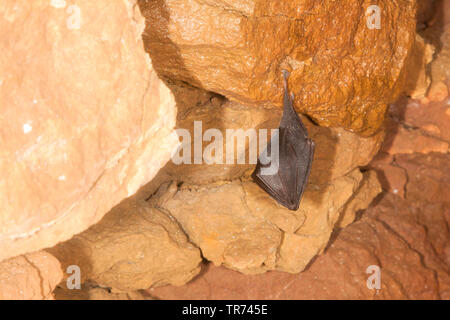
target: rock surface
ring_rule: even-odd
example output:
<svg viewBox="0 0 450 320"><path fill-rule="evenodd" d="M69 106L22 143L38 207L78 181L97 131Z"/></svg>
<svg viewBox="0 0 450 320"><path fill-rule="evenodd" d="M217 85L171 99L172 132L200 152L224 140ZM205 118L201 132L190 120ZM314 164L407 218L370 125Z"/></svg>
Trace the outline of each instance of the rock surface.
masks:
<svg viewBox="0 0 450 320"><path fill-rule="evenodd" d="M244 131L251 129L256 129L256 139L251 139L257 147L259 142L260 129L266 129L268 134L270 130L278 127L282 114L279 109L268 109L260 107L250 107L237 103L214 98L208 99L199 105L191 102L189 106L185 104L177 104L179 112L177 119L176 129L187 129L191 137L195 137L194 128L195 121L201 122L203 133L210 129L218 129L223 137L223 151L222 164L209 164L203 159L201 164L194 164L194 146L191 147L191 164L175 164L172 160L168 163L164 170L172 180L193 184L202 185L223 180L230 181L244 176L248 178L256 163L249 164L249 141L245 140L245 148L238 153L244 153L246 161L241 165L236 165L236 154L233 164L226 164L225 154L227 139L227 129L235 130L240 128ZM368 139L339 128L325 128L313 125L306 117L302 118L311 138L315 141L316 147L311 178L317 184L325 184L348 173L358 167L367 165L378 151L385 134L382 130ZM205 140L202 145L201 154L204 154L211 142ZM179 92L174 95L178 101L187 96ZM258 156L262 150L258 147Z"/></svg>
<svg viewBox="0 0 450 320"><path fill-rule="evenodd" d="M450 252L449 248L450 234L448 229L450 206L448 194L450 179L450 157L448 152L449 102L448 97L442 101L423 104L419 101L405 98L392 105L389 110L386 138L379 153L367 167L376 170L384 192L361 214L356 214L356 221L348 225L345 212L338 224L347 228L335 231L325 252L313 260L303 272L295 275L276 271L255 275L247 275L211 264L205 264L200 276L181 288L170 286L149 289L147 293L159 299L371 299L450 299ZM370 265L378 265L381 269L381 290L368 290L367 283L369 275L365 272ZM406 138L398 139L406 133L431 140L425 144L417 140L410 141ZM356 205L351 212L355 212L359 192L355 192L348 206ZM438 143L443 146L432 150ZM350 222L355 218L350 214ZM372 174L372 170L363 174Z"/></svg>
<svg viewBox="0 0 450 320"><path fill-rule="evenodd" d="M379 29L368 28L370 18L366 11L373 2L364 0L354 1L319 1L308 0L300 2L294 0L280 1L236 1L162 0L154 1L138 0L140 8L146 18L146 29L144 35L144 43L159 73L167 78L179 80L223 95L242 104L281 105L282 88L281 68L292 70L289 85L295 95L296 107L299 112L306 113L322 126L337 126L366 135L376 133L383 121L387 103L394 101L404 87L405 68L415 42L415 26L416 0L387 0L377 1L380 11L382 24Z"/></svg>
<svg viewBox="0 0 450 320"><path fill-rule="evenodd" d="M114 290L123 292L168 284L181 285L192 279L200 270L199 265L201 261L200 251L190 243L176 221L170 216L146 203L131 198L125 200L105 216L101 221L84 232L48 250L61 261L64 268L70 265L80 266L82 282L89 280L99 284L104 287L114 288Z"/></svg>
<svg viewBox="0 0 450 320"><path fill-rule="evenodd" d="M298 211L292 212L279 205L255 184L244 176L239 180L223 180L223 169L218 167L210 169L203 179L214 179L207 185L185 181L181 168L177 183L163 185L159 191L165 198L156 205L167 211L179 222L191 241L200 248L204 257L218 265L222 264L230 268L251 274L276 269L295 273L302 271L312 258L324 249L336 224L345 225L353 221L356 210L366 208L377 194L381 191L377 177L369 172L363 175L357 167L367 164L379 146L380 137L363 138L339 129L334 130L311 127L310 133L317 130L316 141L318 141L310 179ZM200 165L196 170L195 181L200 182L203 176L200 172L205 165ZM193 177L188 172L188 179Z"/></svg>
<svg viewBox="0 0 450 320"><path fill-rule="evenodd" d="M408 174L408 183L406 189L406 200L392 193L385 194L380 201L367 210L361 219L337 233L333 241L324 254L320 256L302 273L295 275L275 271L259 275L246 275L220 267L205 265L201 276L183 287L174 287L170 286L150 289L147 293L159 299L440 299L450 299L450 252L449 248L450 234L447 226L450 221L448 193L450 172L450 158L448 154L408 154L399 156L398 163ZM365 272L370 265L378 265L381 269L381 289L368 289L367 282L369 275Z"/></svg>
<svg viewBox="0 0 450 320"><path fill-rule="evenodd" d="M124 201L110 212L95 226L50 250L65 266L73 264L79 265L82 271L83 281L88 280L121 292L170 284L181 285L192 279L199 271L200 255L216 264L251 274L274 270L299 272L326 246L335 225L343 226L353 221L357 210L366 208L381 189L376 176L370 171L361 174L359 167L367 165L379 148L384 135L382 131L373 137L365 138L341 129L332 129L315 126L305 118L304 122L317 145L311 178L299 211L292 212L278 205L248 178L255 165L219 164L176 164L169 162L151 183L143 188L133 197ZM215 127L226 137L226 129L276 128L281 118L281 110L256 107L250 108L194 88L171 85L179 111L176 128L187 129L194 138L194 121L202 121L202 132ZM184 231L189 239L199 250L188 243ZM62 292L61 297L70 296L70 292ZM209 144L204 143L202 152Z"/></svg>
<svg viewBox="0 0 450 320"><path fill-rule="evenodd" d="M169 159L172 149L177 146L178 140L172 129L175 124L175 102L169 90L158 78L144 49L141 37L144 22L134 1L77 1L75 5L69 5L64 1L19 1L0 0L0 48L3 53L0 62L0 200L3 205L0 215L0 260L54 245L86 229L101 219L105 213L124 198L133 194L142 185L148 182Z"/></svg>
<svg viewBox="0 0 450 320"><path fill-rule="evenodd" d="M338 128L333 129L315 126L307 118L303 120L316 147L310 179L298 212L292 212L279 205L251 181L249 175L254 168L254 164L185 164L177 165L170 161L155 179L166 184L158 191L165 196L157 205L169 213L177 220L192 242L199 247L206 259L245 273L259 273L274 269L295 272L303 270L310 260L326 246L335 225L344 226L353 221L357 210L366 208L381 190L376 176L370 172L361 173L359 167L367 165L379 149L384 135L382 131L368 139ZM251 108L213 96L208 98L195 88L174 89L176 101L186 101L187 91L198 97L198 104L188 98L189 104L183 103L178 104L177 128L187 129L194 136L194 121L202 121L202 132L214 128L220 131L225 141L226 129L269 129L278 127L281 116L280 110L257 107ZM245 152L247 161L251 143L247 142ZM204 142L202 152L208 147L209 142ZM155 193L155 189L148 188L147 194ZM195 151L191 147L191 160Z"/></svg>
<svg viewBox="0 0 450 320"><path fill-rule="evenodd" d="M431 78L429 70L429 65L433 58L433 54L435 53L435 47L424 39L418 34L416 34L416 39L412 50L407 69L408 71L408 76L406 82L406 92L412 99L420 99L425 98L431 83Z"/></svg>
<svg viewBox="0 0 450 320"><path fill-rule="evenodd" d="M449 106L446 98L441 102L435 102L424 105L415 100L402 99L390 107L387 125L387 137L383 145L382 150L386 153L393 154L413 153L417 152L422 153L437 152L446 153L449 151L450 137L450 133L448 129L450 118Z"/></svg>
<svg viewBox="0 0 450 320"><path fill-rule="evenodd" d="M53 256L47 252L39 251L40 252L31 253L0 262L0 300L31 300L54 299L52 292L63 277L63 273L59 261Z"/></svg>
<svg viewBox="0 0 450 320"><path fill-rule="evenodd" d="M115 292L112 292L110 288L105 288L99 287L91 283L85 283L80 290L69 290L61 286L59 286L55 289L54 294L56 300L154 300L149 294L144 291Z"/></svg>

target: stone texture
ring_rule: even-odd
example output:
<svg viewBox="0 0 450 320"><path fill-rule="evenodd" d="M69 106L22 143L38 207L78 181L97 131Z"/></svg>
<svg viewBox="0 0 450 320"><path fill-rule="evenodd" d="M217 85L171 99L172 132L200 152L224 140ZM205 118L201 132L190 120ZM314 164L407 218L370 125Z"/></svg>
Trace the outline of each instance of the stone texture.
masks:
<svg viewBox="0 0 450 320"><path fill-rule="evenodd" d="M374 159L369 166L377 171L379 180L384 190L392 193L404 198L405 194L405 186L407 182L407 178L406 171L397 164L393 155L388 154L384 152L380 152Z"/></svg>
<svg viewBox="0 0 450 320"><path fill-rule="evenodd" d="M422 153L437 152L447 153L449 150L449 143L445 141L427 135L423 135L419 130L390 122L388 126L388 130L396 131L397 132L395 136L389 136L385 139L387 140L382 150L390 154L424 152Z"/></svg>
<svg viewBox="0 0 450 320"><path fill-rule="evenodd" d="M311 178L317 184L325 184L334 179L343 176L358 167L367 165L378 151L384 138L384 131L379 131L376 135L366 138L339 128L326 128L313 125L307 118L301 117L311 137L315 142L316 147ZM177 105L179 111L176 128L187 129L194 138L194 121L201 121L203 133L208 129L215 128L222 133L224 145L226 142L226 129L242 129L246 131L250 129L256 129L259 135L259 129L273 129L278 127L282 115L281 110L258 107L248 107L238 103L229 101L216 97L205 99L201 96L199 104L190 102L190 106L182 103ZM249 141L245 140L245 148L246 164L239 165L233 164L225 164L225 156L223 159L224 164L206 164L204 160L202 164L184 164L176 165L172 161L168 163L164 170L170 179L192 184L203 185L222 180L229 181L244 177L248 178L254 169L254 164L249 164ZM186 100L186 92L177 88L175 95L177 101ZM202 155L211 142L205 140L202 147ZM191 163L194 163L194 148L191 146ZM259 140L255 142L258 147ZM259 147L258 154L262 151ZM223 148L225 154L225 144ZM194 95L198 96L198 92Z"/></svg>
<svg viewBox="0 0 450 320"><path fill-rule="evenodd" d="M435 102L439 102L444 100L448 97L449 93L447 84L441 81L437 81L439 82L434 82L431 86L427 96L426 99L429 101Z"/></svg>
<svg viewBox="0 0 450 320"><path fill-rule="evenodd" d="M432 61L435 51L435 47L429 43L428 43L418 34L416 34L416 40L413 48L411 51L411 57L407 68L408 72L408 76L406 80L406 92L412 99L422 99L426 96L431 83L431 78L428 65Z"/></svg>
<svg viewBox="0 0 450 320"><path fill-rule="evenodd" d="M334 129L315 126L305 117L304 122L317 146L309 183L298 212L292 212L280 206L250 180L249 175L254 168L251 164L240 165L212 164L185 164L179 165L169 162L151 185L144 188L137 197L144 199L155 192L158 186L163 183L157 194L164 194L163 199L154 206L170 213L180 224L192 242L199 247L206 259L242 272L252 274L276 269L291 272L299 272L326 246L335 225L343 226L353 221L357 210L364 209L381 190L376 176L369 172L362 174L358 168L367 165L379 149L384 135L383 130L368 139L339 128ZM194 121L202 121L202 132L215 127L226 137L226 129L269 129L277 127L281 117L281 110L258 107L249 108L216 96L206 96L198 89L173 87L178 105L177 128L187 129L194 136ZM202 152L210 143L204 142ZM197 99L187 98L191 94ZM248 142L245 151L248 156ZM194 152L191 147L191 161ZM186 100L190 103L181 103Z"/></svg>
<svg viewBox="0 0 450 320"><path fill-rule="evenodd" d="M446 19L446 21L442 21L443 25L441 24L436 24L437 31L432 29L429 31L434 33L434 37L439 37L435 40L439 49L439 52L431 67L432 77L434 82L440 82L447 81L450 77L450 71L448 67L450 64L450 11L450 5L447 0L446 3L447 9L442 9L448 16L441 19ZM429 33L425 34L428 35Z"/></svg>
<svg viewBox="0 0 450 320"><path fill-rule="evenodd" d="M366 9L374 3L365 0L353 1L268 1L255 0L243 2L239 1L160 0L156 1L139 0L138 2L147 22L144 38L144 43L160 74L166 78L175 79L221 94L232 100L247 104L270 105L281 105L282 87L281 69L286 68L292 71L289 83L291 89L295 94L295 104L298 111L307 114L322 126L337 126L366 135L376 133L383 121L387 103L392 102L404 88L405 68L415 42L416 1L404 0L385 0L377 2L381 9L382 28L370 30L367 26Z"/></svg>
<svg viewBox="0 0 450 320"><path fill-rule="evenodd" d="M59 261L53 256L46 252L40 251L16 257L0 262L0 300L43 300L54 299L52 292L63 277L63 273Z"/></svg>
<svg viewBox="0 0 450 320"><path fill-rule="evenodd" d="M152 298L149 294L142 290L138 291L120 292L114 292L109 288L105 288L101 287L89 282L85 282L80 290L70 290L62 286L58 286L54 291L54 295L56 300L152 300Z"/></svg>
<svg viewBox="0 0 450 320"><path fill-rule="evenodd" d="M201 261L200 251L191 244L177 223L173 218L157 208L151 207L145 202L131 198L125 200L108 213L101 221L84 232L48 250L60 260L64 268L70 265L78 265L81 270L82 282L90 280L104 287L110 287L122 292L141 289L168 284L181 285L192 279L200 270L199 265Z"/></svg>
<svg viewBox="0 0 450 320"><path fill-rule="evenodd" d="M201 276L183 287L169 286L147 290L149 294L158 299L440 299L449 299L450 273L449 247L450 235L447 226L450 220L448 198L450 158L448 154L433 153L435 154L405 154L398 157L397 162L408 173L408 183L406 189L406 200L392 193L385 193L381 199L364 213L361 219L336 233L332 242L323 255L316 258L304 272L296 275L274 271L260 275L246 275L210 264L204 266ZM368 289L366 283L369 276L365 271L369 265L378 265L381 269L381 289L377 290Z"/></svg>
<svg viewBox="0 0 450 320"><path fill-rule="evenodd" d="M422 101L422 103L435 102L443 101L448 95L448 80L450 77L449 64L450 66L450 2L447 0L439 0L435 2L435 13L432 19L427 24L429 27L421 31L421 35L427 40L425 41L432 43L436 48L436 54L430 68L432 81L431 87L426 97Z"/></svg>
<svg viewBox="0 0 450 320"><path fill-rule="evenodd" d="M389 111L390 117L394 122L400 126L410 128L410 130L415 130L427 136L443 142L450 142L450 133L448 129L448 125L450 121L449 100L426 104L427 105L422 104L417 101L404 100L392 105Z"/></svg>
<svg viewBox="0 0 450 320"><path fill-rule="evenodd" d="M341 229L335 230L331 237L330 244L323 254L314 259L302 273L292 274L276 271L253 275L247 275L211 264L205 264L200 276L181 288L170 286L149 289L147 293L159 299L372 299L449 299L450 269L449 197L450 157L448 151L449 116L448 99L425 104L420 101L405 98L390 106L385 140L381 151L367 167L376 171L384 192L361 214L357 214L356 221ZM369 276L366 272L368 265L379 265L381 269L381 290L369 290L365 284ZM450 1L437 1L441 7L449 8ZM448 9L437 14L450 17ZM339 223L347 225L344 213ZM440 60L440 54L446 55L438 50L436 62ZM366 171L363 175L373 175L372 171ZM448 64L442 64L443 70L448 69ZM355 192L354 198L358 197L359 192ZM357 201L349 201L348 206Z"/></svg>
<svg viewBox="0 0 450 320"><path fill-rule="evenodd" d="M441 0L418 0L417 3L418 6L417 11L417 22L419 26L426 23L429 23L432 19L435 14L436 11L440 4Z"/></svg>
<svg viewBox="0 0 450 320"><path fill-rule="evenodd" d="M168 88L159 80L144 49L141 37L144 22L134 1L95 1L81 0L70 6L64 1L18 1L0 0L0 48L3 53L0 59L0 200L3 205L0 217L0 261L9 257L51 246L84 230L101 219L104 214L124 198L133 194L142 185L149 181L170 157L171 151L179 143L172 129L175 124L175 102Z"/></svg>
<svg viewBox="0 0 450 320"><path fill-rule="evenodd" d="M363 177L358 168L345 175L337 178L325 185L310 183L307 188L298 211L292 212L279 205L255 184L251 181L218 182L214 185L204 186L185 184L178 187L176 183L162 185L159 192L165 195L163 200L157 203L157 207L161 207L177 220L192 242L201 249L203 257L217 265L221 265L248 274L254 274L276 269L294 273L302 271L314 256L321 253L327 244L333 229L345 209L351 211L368 205L375 195L381 190L376 178L369 183L365 183ZM357 204L352 204L354 193L363 195ZM352 221L351 213L347 213L346 221Z"/></svg>
<svg viewBox="0 0 450 320"><path fill-rule="evenodd" d="M358 213L368 208L377 196L381 193L382 189L381 188L382 186L379 179L377 174L374 170L370 170L363 173L363 179L358 189L354 193L345 206L342 213L337 222L336 226L342 228L343 228L352 223L355 219Z"/></svg>
<svg viewBox="0 0 450 320"><path fill-rule="evenodd" d="M387 137L382 146L383 151L392 155L403 153L413 153L417 152L422 153L437 152L446 153L449 151L450 135L448 128L450 119L449 107L447 101L443 101L424 105L414 100L407 100L405 98L390 106L388 123L387 124Z"/></svg>

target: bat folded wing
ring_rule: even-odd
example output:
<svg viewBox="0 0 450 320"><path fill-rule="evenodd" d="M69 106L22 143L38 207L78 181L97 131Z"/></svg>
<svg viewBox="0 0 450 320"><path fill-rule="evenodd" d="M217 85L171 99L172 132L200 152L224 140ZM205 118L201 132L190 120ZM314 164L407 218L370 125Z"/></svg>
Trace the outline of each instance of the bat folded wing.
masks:
<svg viewBox="0 0 450 320"><path fill-rule="evenodd" d="M271 167L274 163L262 164L259 157L256 168L252 175L254 181L280 204L291 210L297 210L309 176L315 147L314 142L306 136L300 127L295 126L293 127L280 127L279 132L279 156L278 163L273 167L277 168L268 174L262 169ZM273 140L267 147L268 150L273 149Z"/></svg>

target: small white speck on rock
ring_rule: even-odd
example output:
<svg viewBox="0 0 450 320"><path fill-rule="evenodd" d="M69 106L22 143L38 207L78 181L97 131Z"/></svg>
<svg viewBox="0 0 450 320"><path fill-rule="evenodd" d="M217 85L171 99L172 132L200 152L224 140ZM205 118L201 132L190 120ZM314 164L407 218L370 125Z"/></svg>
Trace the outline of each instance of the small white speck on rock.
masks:
<svg viewBox="0 0 450 320"><path fill-rule="evenodd" d="M32 131L32 126L28 123L27 123L23 125L23 130L24 134L27 134Z"/></svg>

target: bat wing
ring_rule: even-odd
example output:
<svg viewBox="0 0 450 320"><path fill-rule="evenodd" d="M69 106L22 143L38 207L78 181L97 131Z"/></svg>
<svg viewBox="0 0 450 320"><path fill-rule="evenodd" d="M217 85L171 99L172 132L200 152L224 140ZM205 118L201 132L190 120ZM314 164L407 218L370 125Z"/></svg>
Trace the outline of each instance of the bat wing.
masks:
<svg viewBox="0 0 450 320"><path fill-rule="evenodd" d="M302 126L279 127L279 158L278 165L274 166L278 169L272 174L265 174L262 169L270 167L273 163L262 164L259 157L256 168L252 176L255 182L278 202L284 206L291 210L297 210L310 172L315 147L313 141L306 136ZM272 146L269 144L267 148L271 150Z"/></svg>
<svg viewBox="0 0 450 320"><path fill-rule="evenodd" d="M279 203L291 210L297 210L310 173L315 147L314 142L308 138L308 133L300 118L293 107L293 95L289 95L287 84L289 73L283 69L284 81L284 106L283 115L280 123L278 139L279 158L271 161L277 162L261 161L261 154L258 160L255 171L253 172L252 176L256 183ZM271 150L275 147L273 139L268 145L264 154L266 155L270 152L272 159L273 157ZM268 171L267 168L275 168L273 169Z"/></svg>

